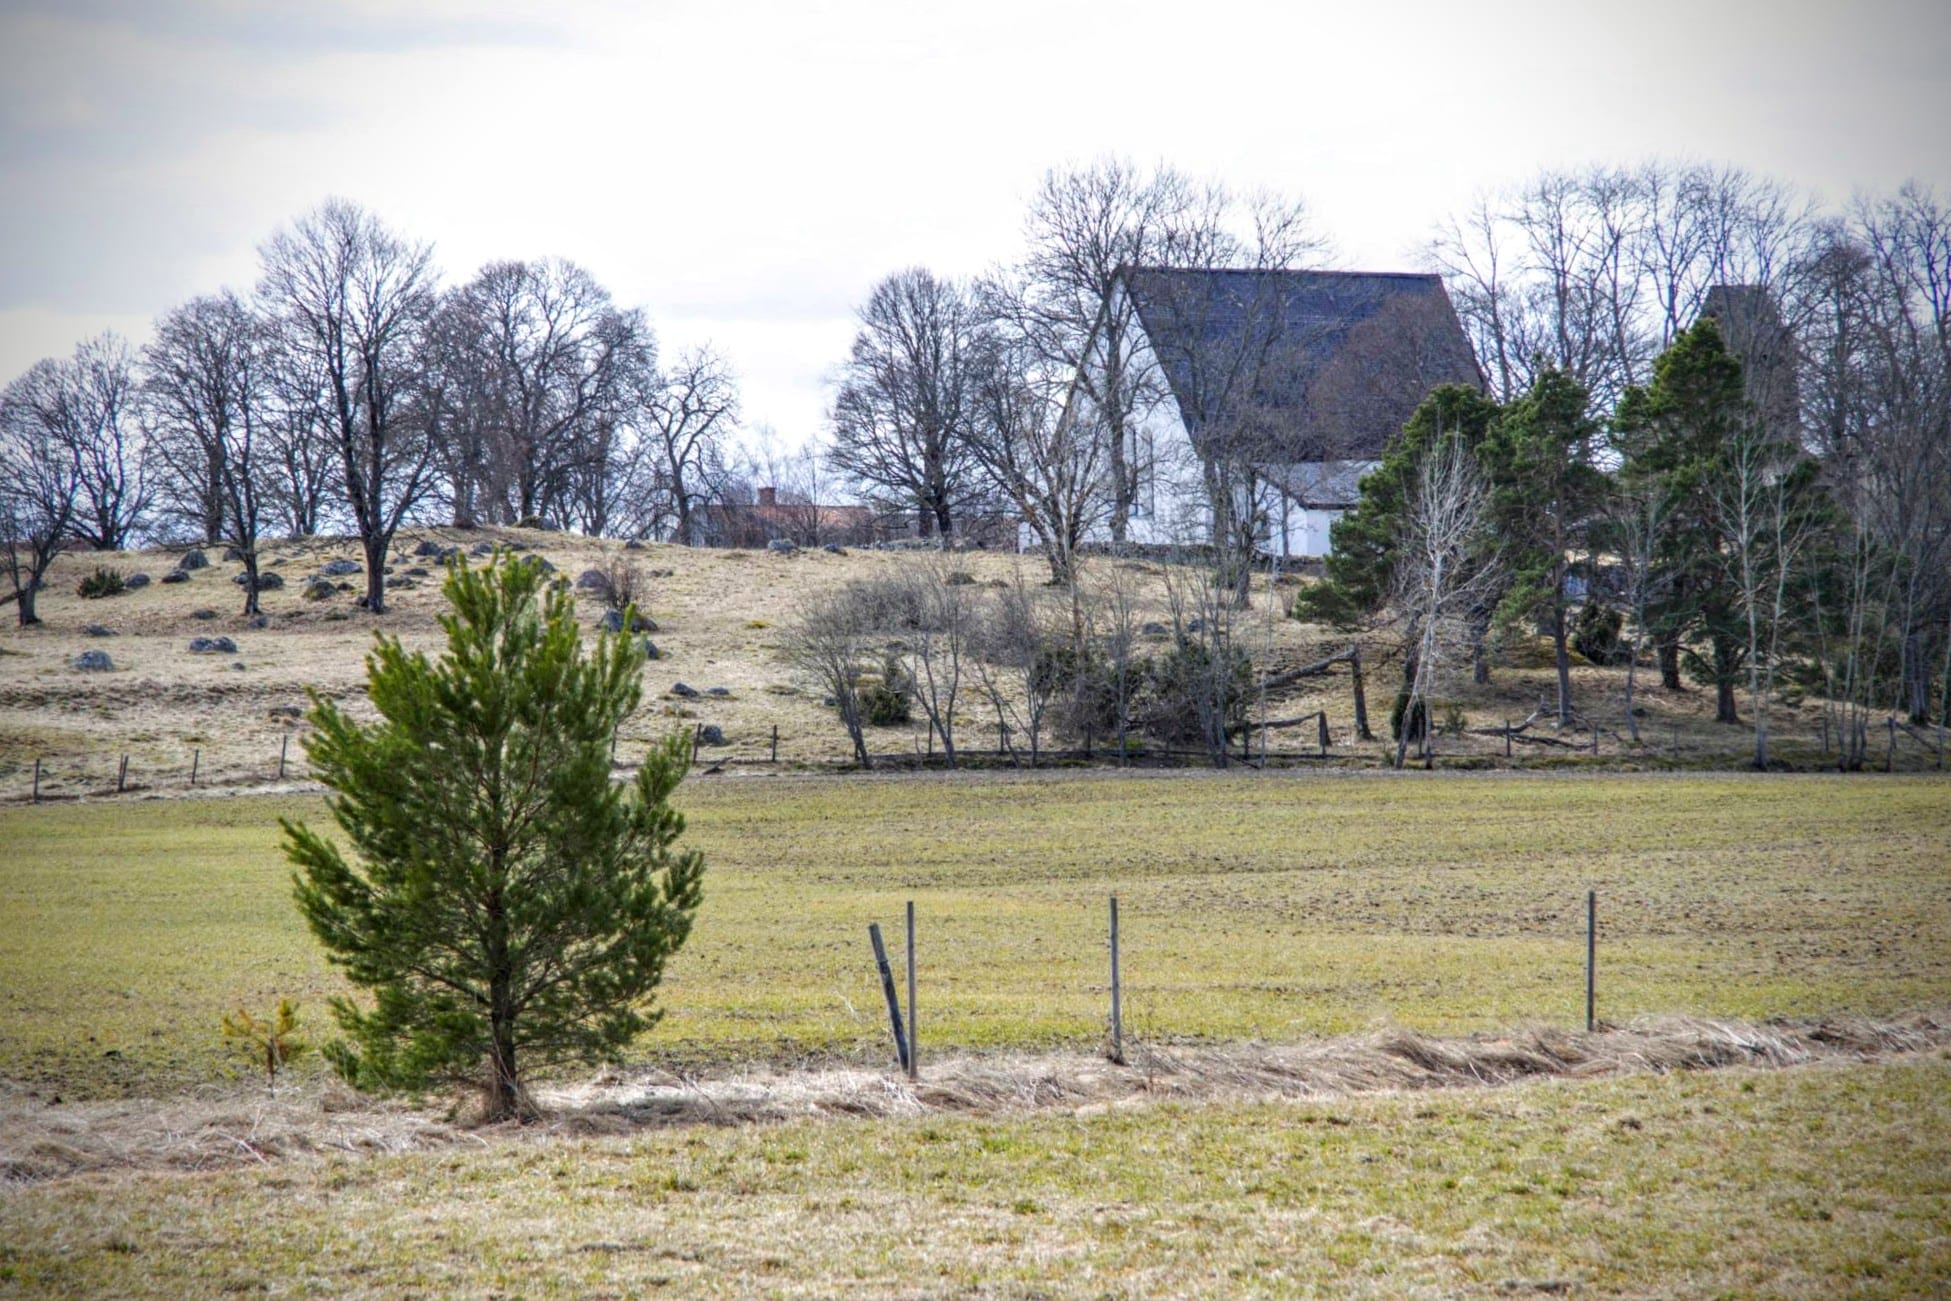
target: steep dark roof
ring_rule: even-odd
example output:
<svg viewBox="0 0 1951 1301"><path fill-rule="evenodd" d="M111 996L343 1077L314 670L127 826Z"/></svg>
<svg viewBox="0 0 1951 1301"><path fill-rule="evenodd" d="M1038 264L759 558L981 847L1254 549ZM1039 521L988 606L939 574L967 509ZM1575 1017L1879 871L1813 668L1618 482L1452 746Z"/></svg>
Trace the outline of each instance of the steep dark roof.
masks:
<svg viewBox="0 0 1951 1301"><path fill-rule="evenodd" d="M1189 431L1203 453L1215 437L1226 437L1252 460L1302 462L1376 458L1432 388L1448 382L1482 388L1481 373L1439 275L1394 273L1131 268L1125 272L1125 284Z"/></svg>

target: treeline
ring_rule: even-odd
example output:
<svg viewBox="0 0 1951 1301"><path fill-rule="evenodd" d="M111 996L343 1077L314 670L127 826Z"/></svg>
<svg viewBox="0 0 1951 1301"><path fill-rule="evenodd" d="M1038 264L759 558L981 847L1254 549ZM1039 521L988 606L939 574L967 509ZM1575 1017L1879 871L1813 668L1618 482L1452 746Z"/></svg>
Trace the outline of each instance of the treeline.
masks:
<svg viewBox="0 0 1951 1301"><path fill-rule="evenodd" d="M733 441L740 411L731 368L708 347L663 360L641 309L620 307L589 272L563 259L491 262L464 284L442 287L430 245L404 237L358 206L333 199L279 231L260 248L260 280L248 295L225 289L175 307L156 321L152 342L138 351L112 333L81 344L69 358L43 360L0 390L0 530L21 624L34 622L34 593L54 555L73 544L110 551L157 538L234 545L248 573L247 612L255 609L257 539L340 531L356 534L367 556L368 607L384 609L384 555L405 522L524 525L696 541L707 504L750 493Z"/></svg>

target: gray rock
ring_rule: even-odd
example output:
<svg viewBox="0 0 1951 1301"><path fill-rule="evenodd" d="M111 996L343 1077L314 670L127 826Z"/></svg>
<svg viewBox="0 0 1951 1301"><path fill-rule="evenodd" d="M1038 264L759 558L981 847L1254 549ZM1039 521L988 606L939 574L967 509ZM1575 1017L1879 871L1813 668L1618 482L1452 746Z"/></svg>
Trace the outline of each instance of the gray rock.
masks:
<svg viewBox="0 0 1951 1301"><path fill-rule="evenodd" d="M192 549L179 560L177 567L184 571L192 571L208 567L210 562L204 552L199 549Z"/></svg>
<svg viewBox="0 0 1951 1301"><path fill-rule="evenodd" d="M331 598L337 590L331 583L323 579L312 579L304 588L302 594L307 601L319 601Z"/></svg>
<svg viewBox="0 0 1951 1301"><path fill-rule="evenodd" d="M214 620L218 617L218 613L213 609L204 608L195 610L191 614L191 618L202 621Z"/></svg>
<svg viewBox="0 0 1951 1301"><path fill-rule="evenodd" d="M84 635L95 637L109 637L118 635L113 629L101 624L89 624L83 630Z"/></svg>
<svg viewBox="0 0 1951 1301"><path fill-rule="evenodd" d="M633 538L626 541L623 549L627 551L639 551L644 549L645 545L640 539Z"/></svg>
<svg viewBox="0 0 1951 1301"><path fill-rule="evenodd" d="M623 617L621 612L613 610L605 612L599 621L598 626L601 631L615 633L623 631ZM652 620L640 615L633 615L629 632L636 633L653 633L659 631L659 626Z"/></svg>
<svg viewBox="0 0 1951 1301"><path fill-rule="evenodd" d="M259 571L257 586L258 591L279 590L286 585L282 575L272 570ZM243 587L249 583L249 574L241 571L231 579L236 585Z"/></svg>
<svg viewBox="0 0 1951 1301"><path fill-rule="evenodd" d="M339 577L362 573L364 568L357 562L342 558L332 560L323 565L319 571L322 576L331 577Z"/></svg>
<svg viewBox="0 0 1951 1301"><path fill-rule="evenodd" d="M797 544L787 538L779 538L768 541L767 550L774 553L783 554L792 554L798 550Z"/></svg>
<svg viewBox="0 0 1951 1301"><path fill-rule="evenodd" d="M553 574L557 571L557 567L545 557L537 556L535 561L543 574Z"/></svg>
<svg viewBox="0 0 1951 1301"><path fill-rule="evenodd" d="M207 654L237 654L237 647L234 641L226 636L192 638L189 644L189 649L192 653Z"/></svg>
<svg viewBox="0 0 1951 1301"><path fill-rule="evenodd" d="M248 623L249 628L261 630L270 627L270 617L261 612L251 617Z"/></svg>
<svg viewBox="0 0 1951 1301"><path fill-rule="evenodd" d="M847 553L843 547L836 543L828 543L823 546L822 550L829 554L840 555L846 555Z"/></svg>
<svg viewBox="0 0 1951 1301"><path fill-rule="evenodd" d="M732 694L729 689L721 686L715 686L706 689L706 695L718 698L729 698Z"/></svg>
<svg viewBox="0 0 1951 1301"><path fill-rule="evenodd" d="M424 578L430 576L430 571L423 567L415 566L405 570L406 577Z"/></svg>
<svg viewBox="0 0 1951 1301"><path fill-rule="evenodd" d="M963 571L954 571L947 575L944 581L945 585L957 586L966 585L973 585L976 581L973 575Z"/></svg>
<svg viewBox="0 0 1951 1301"><path fill-rule="evenodd" d="M703 745L720 746L726 744L724 735L721 727L714 724L705 724L698 731L698 742Z"/></svg>
<svg viewBox="0 0 1951 1301"><path fill-rule="evenodd" d="M162 576L160 582L164 584L175 584L189 582L190 574L181 569L173 569Z"/></svg>
<svg viewBox="0 0 1951 1301"><path fill-rule="evenodd" d="M646 661L660 660L662 656L660 649L648 637L641 640L641 645Z"/></svg>
<svg viewBox="0 0 1951 1301"><path fill-rule="evenodd" d="M688 699L697 698L700 694L697 690L682 682L676 682L670 690L670 695Z"/></svg>
<svg viewBox="0 0 1951 1301"><path fill-rule="evenodd" d="M475 544L470 550L471 555L478 558L484 558L491 557L494 553L495 549L493 545L484 541Z"/></svg>
<svg viewBox="0 0 1951 1301"><path fill-rule="evenodd" d="M1185 625L1187 632L1196 634L1204 631L1206 627L1206 621L1202 618L1195 618L1188 621Z"/></svg>
<svg viewBox="0 0 1951 1301"><path fill-rule="evenodd" d="M241 562L243 558L243 552L239 547L233 545L225 547L222 553L222 559L227 562Z"/></svg>
<svg viewBox="0 0 1951 1301"><path fill-rule="evenodd" d="M415 557L442 557L447 549L438 541L431 539L425 539L412 549L411 555Z"/></svg>
<svg viewBox="0 0 1951 1301"><path fill-rule="evenodd" d="M274 719L299 719L303 717L304 707L296 705L282 705L271 707L268 711L268 716Z"/></svg>
<svg viewBox="0 0 1951 1301"><path fill-rule="evenodd" d="M334 585L336 591L344 593L348 593L355 590L354 586L348 582L342 581Z"/></svg>
<svg viewBox="0 0 1951 1301"><path fill-rule="evenodd" d="M605 593L611 591L611 582L609 576L602 570L591 568L583 571L576 579L575 586L578 590Z"/></svg>
<svg viewBox="0 0 1951 1301"><path fill-rule="evenodd" d="M81 652L72 659L71 664L75 670L85 672L94 672L111 671L114 667L111 657L106 652L92 649Z"/></svg>
<svg viewBox="0 0 1951 1301"><path fill-rule="evenodd" d="M418 580L408 577L400 577L388 583L388 590L412 590L419 585Z"/></svg>
<svg viewBox="0 0 1951 1301"><path fill-rule="evenodd" d="M247 666L243 661L235 661L230 666L231 670L236 671L245 671Z"/></svg>
<svg viewBox="0 0 1951 1301"><path fill-rule="evenodd" d="M151 581L150 576L140 571L127 576L124 581L125 590L137 590L148 586Z"/></svg>
<svg viewBox="0 0 1951 1301"><path fill-rule="evenodd" d="M1140 634L1146 636L1165 636L1170 635L1171 630L1169 626L1164 623L1155 621L1144 623L1140 628Z"/></svg>

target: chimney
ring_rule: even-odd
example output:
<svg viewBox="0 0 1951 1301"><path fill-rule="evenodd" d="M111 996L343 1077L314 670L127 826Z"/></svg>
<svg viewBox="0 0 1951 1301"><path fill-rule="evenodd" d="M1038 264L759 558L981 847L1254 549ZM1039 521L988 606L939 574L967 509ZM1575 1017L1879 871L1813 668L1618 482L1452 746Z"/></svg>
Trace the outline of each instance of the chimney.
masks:
<svg viewBox="0 0 1951 1301"><path fill-rule="evenodd" d="M760 487L757 491L759 508L772 508L776 506L776 491L774 487Z"/></svg>

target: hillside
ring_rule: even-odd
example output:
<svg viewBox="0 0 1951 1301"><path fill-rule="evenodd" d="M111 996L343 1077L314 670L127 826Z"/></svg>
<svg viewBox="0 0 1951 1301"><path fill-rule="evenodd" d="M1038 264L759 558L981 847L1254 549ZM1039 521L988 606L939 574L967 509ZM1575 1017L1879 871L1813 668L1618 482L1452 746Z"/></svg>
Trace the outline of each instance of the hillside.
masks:
<svg viewBox="0 0 1951 1301"><path fill-rule="evenodd" d="M263 627L241 617L240 566L217 558L189 579L84 601L75 584L99 564L157 579L176 565L182 550L68 555L57 561L39 601L41 626L0 630L0 799L27 796L39 757L44 797L113 792L124 753L130 787L164 792L187 788L194 762L199 784L256 784L275 778L284 735L304 726L279 713L304 706L306 688L356 703L363 685L363 657L376 628L428 649L440 640L439 562L411 554L426 539L472 548L484 542L529 548L570 577L623 555L621 542L516 530L424 530L399 535L388 612L376 618L355 605L363 585L356 575L328 600L307 600L303 581L331 560L360 558L351 538L267 543L264 565L287 579L283 589L262 593ZM837 718L783 653L783 625L847 581L925 563L915 552L798 552L790 555L649 545L627 555L648 579L659 659L647 665L645 703L620 738L619 759L627 759L631 745L675 727L714 723L726 738L707 758L767 759L775 726L781 765L840 763L850 752ZM1748 750L1748 730L1713 725L1710 692L1663 693L1641 672L1643 746L1629 749L1619 734L1624 670L1576 669L1578 705L1602 727L1600 763L1734 765ZM1525 718L1552 689L1546 658L1520 646L1497 671L1487 687L1454 673L1438 697L1456 702L1473 730ZM1305 679L1271 698L1265 711L1272 722L1327 711L1334 762L1376 765L1384 745L1356 740L1349 676ZM1244 622L1255 661L1278 669L1306 663L1347 645L1345 634L1268 615L1264 589ZM1131 581L1141 622L1170 623L1165 565L1100 558L1090 562L1087 587L1098 590L1113 576ZM984 586L1042 582L1046 573L1036 556L958 553L952 564ZM1813 701L1777 712L1777 751L1795 767L1817 765L1819 709ZM1369 711L1382 738L1397 673L1386 636L1367 642ZM971 758L996 747L994 713L971 683L959 714ZM1470 734L1440 738L1442 754L1504 763L1501 738ZM876 754L911 754L926 745L924 724L874 730ZM1537 744L1517 747L1518 762L1592 762L1588 753ZM1317 735L1312 725L1268 733L1272 750L1313 751ZM1896 766L1917 768L1936 762L1916 742L1900 737ZM115 667L107 672L79 672L74 658L90 650L107 652ZM191 653L197 637L230 637L235 653ZM682 700L668 694L678 682L731 694ZM604 611L601 601L584 595L579 604L591 628ZM1584 748L1591 735L1582 729L1563 739ZM294 742L289 751L295 777L302 754ZM1162 648L1169 639L1154 632L1145 647ZM88 635L90 624L110 629L113 636Z"/></svg>

